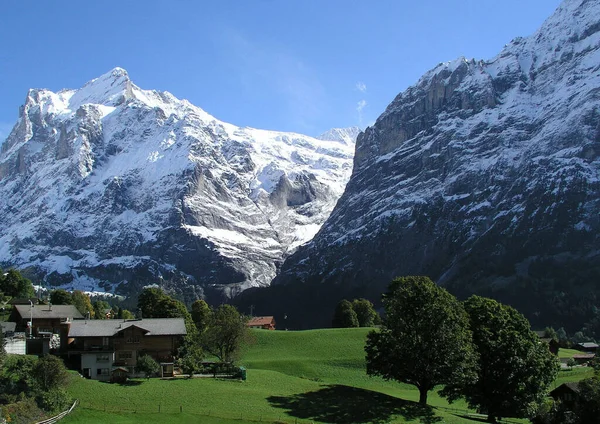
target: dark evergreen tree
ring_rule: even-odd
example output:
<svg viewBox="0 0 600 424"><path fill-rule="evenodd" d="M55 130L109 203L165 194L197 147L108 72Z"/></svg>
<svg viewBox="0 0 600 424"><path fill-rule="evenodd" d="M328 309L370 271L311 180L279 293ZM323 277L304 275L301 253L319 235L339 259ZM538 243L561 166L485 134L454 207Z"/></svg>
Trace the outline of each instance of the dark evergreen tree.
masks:
<svg viewBox="0 0 600 424"><path fill-rule="evenodd" d="M378 315L374 308L372 303L366 299L353 299L352 307L356 314L359 326L362 327L373 327L377 323L378 319Z"/></svg>
<svg viewBox="0 0 600 424"><path fill-rule="evenodd" d="M196 300L192 305L191 311L192 319L200 333L204 332L208 326L212 312L210 306L203 300Z"/></svg>
<svg viewBox="0 0 600 424"><path fill-rule="evenodd" d="M358 327L359 323L357 315L353 308L352 304L348 300L344 300L340 301L336 307L332 321L332 327L337 328L343 328Z"/></svg>

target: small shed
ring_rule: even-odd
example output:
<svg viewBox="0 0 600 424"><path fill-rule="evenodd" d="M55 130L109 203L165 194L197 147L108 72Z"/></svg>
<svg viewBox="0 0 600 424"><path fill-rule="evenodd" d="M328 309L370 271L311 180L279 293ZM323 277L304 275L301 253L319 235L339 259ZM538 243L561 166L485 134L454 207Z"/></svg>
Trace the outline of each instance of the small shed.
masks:
<svg viewBox="0 0 600 424"><path fill-rule="evenodd" d="M160 363L161 371L161 376L162 378L169 377L173 377L174 375L174 363L172 362L162 362Z"/></svg>
<svg viewBox="0 0 600 424"><path fill-rule="evenodd" d="M129 373L128 369L124 367L117 367L111 371L111 376L110 381L113 383L119 383L121 384L127 382Z"/></svg>
<svg viewBox="0 0 600 424"><path fill-rule="evenodd" d="M275 320L273 316L261 316L257 317L252 317L247 323L248 328L254 328L270 330L275 330L275 324L276 326Z"/></svg>
<svg viewBox="0 0 600 424"><path fill-rule="evenodd" d="M0 330L3 333L4 337L13 337L16 330L16 323L14 322L0 322Z"/></svg>
<svg viewBox="0 0 600 424"><path fill-rule="evenodd" d="M581 365L586 363L593 359L595 356L595 354L576 354L572 356L574 357L573 358L576 363Z"/></svg>

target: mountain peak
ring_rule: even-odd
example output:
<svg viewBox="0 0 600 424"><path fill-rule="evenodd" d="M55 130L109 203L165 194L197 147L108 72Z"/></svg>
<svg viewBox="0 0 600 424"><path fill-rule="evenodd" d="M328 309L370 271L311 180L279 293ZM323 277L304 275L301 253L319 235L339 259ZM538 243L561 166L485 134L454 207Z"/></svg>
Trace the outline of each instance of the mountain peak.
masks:
<svg viewBox="0 0 600 424"><path fill-rule="evenodd" d="M351 145L355 143L358 136L362 130L356 126L344 128L333 128L327 131L316 137L317 139L327 141L336 141L347 145Z"/></svg>
<svg viewBox="0 0 600 424"><path fill-rule="evenodd" d="M76 111L82 104L91 103L109 106L116 106L124 102L133 96L133 85L126 70L117 66L115 68L97 78L91 80L85 84L82 88L75 91L69 101L69 108Z"/></svg>

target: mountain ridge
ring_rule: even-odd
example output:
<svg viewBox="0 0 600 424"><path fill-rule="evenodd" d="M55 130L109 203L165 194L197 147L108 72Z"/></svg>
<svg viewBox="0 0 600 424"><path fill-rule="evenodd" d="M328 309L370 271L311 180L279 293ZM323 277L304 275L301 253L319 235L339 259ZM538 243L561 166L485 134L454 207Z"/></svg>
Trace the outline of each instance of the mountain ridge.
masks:
<svg viewBox="0 0 600 424"><path fill-rule="evenodd" d="M376 301L393 277L405 275L428 275L461 297L475 293L495 297L525 310L530 318L566 326L584 322L600 293L594 282L600 277L600 252L598 211L600 196L600 1L566 0L532 37L516 38L495 57L487 61L461 58L436 66L405 91L399 93L373 125L358 135L352 175L334 210L314 239L287 259L274 283L278 292L293 291L299 298L302 284L327 295L311 294L327 309L341 296L364 295ZM327 322L323 316L317 326Z"/></svg>
<svg viewBox="0 0 600 424"><path fill-rule="evenodd" d="M0 208L0 264L28 269L30 275L49 284L95 291L136 292L142 285L156 283L187 292L191 299L204 296L207 289L219 298L249 287L268 284L285 256L312 237L335 204L350 174L353 145L333 140L320 140L299 134L237 127L218 120L203 110L169 93L137 88L123 68L115 68L76 90L65 89L56 93L45 89L29 89L17 123L0 148L0 195L7 200Z"/></svg>

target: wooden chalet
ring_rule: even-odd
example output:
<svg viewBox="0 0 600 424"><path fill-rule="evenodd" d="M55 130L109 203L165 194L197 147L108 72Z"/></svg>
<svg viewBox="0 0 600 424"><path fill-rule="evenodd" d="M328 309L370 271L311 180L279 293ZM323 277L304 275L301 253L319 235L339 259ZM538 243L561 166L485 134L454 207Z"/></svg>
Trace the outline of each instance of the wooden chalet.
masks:
<svg viewBox="0 0 600 424"><path fill-rule="evenodd" d="M570 382L562 384L548 394L555 400L560 400L566 406L570 409L575 405L579 398L579 382Z"/></svg>
<svg viewBox="0 0 600 424"><path fill-rule="evenodd" d="M580 365L585 364L590 361L595 357L595 354L591 353L584 353L580 354L574 354L572 358L576 363Z"/></svg>
<svg viewBox="0 0 600 424"><path fill-rule="evenodd" d="M596 353L598 350L598 344L591 342L587 342L583 343L578 343L576 346L577 349L583 352L592 353Z"/></svg>
<svg viewBox="0 0 600 424"><path fill-rule="evenodd" d="M110 380L116 369L126 369L130 376L136 376L135 368L138 358L144 355L149 355L161 365L160 376L173 376L173 366L174 356L186 332L184 318L154 318L152 319L126 320L94 320L74 321L70 323L68 331L69 345L66 353L68 357L80 356L80 368L82 375L87 378L103 380Z"/></svg>
<svg viewBox="0 0 600 424"><path fill-rule="evenodd" d="M273 316L262 316L258 317L253 317L247 322L247 326L250 328L264 329L269 330L275 330L275 324L276 326L275 320Z"/></svg>
<svg viewBox="0 0 600 424"><path fill-rule="evenodd" d="M29 337L30 330L29 325L31 321L31 334L35 337L41 333L60 334L61 325L70 322L74 320L83 319L83 316L74 305L55 305L49 304L45 305L37 304L32 305L30 304L23 305L15 304L8 321L16 322L16 332L26 332Z"/></svg>

